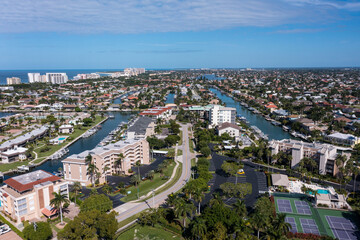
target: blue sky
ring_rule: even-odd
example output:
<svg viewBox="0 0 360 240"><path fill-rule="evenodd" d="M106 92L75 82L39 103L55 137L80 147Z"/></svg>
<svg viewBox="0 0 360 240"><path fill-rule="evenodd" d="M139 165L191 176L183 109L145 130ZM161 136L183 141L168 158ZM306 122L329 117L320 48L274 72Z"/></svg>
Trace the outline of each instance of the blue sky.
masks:
<svg viewBox="0 0 360 240"><path fill-rule="evenodd" d="M26 1L0 0L0 69L79 69L102 68L113 69L129 67L162 68L273 67L335 67L360 66L360 1L323 0L138 0L107 1L103 0L64 0L60 1L50 0Z"/></svg>

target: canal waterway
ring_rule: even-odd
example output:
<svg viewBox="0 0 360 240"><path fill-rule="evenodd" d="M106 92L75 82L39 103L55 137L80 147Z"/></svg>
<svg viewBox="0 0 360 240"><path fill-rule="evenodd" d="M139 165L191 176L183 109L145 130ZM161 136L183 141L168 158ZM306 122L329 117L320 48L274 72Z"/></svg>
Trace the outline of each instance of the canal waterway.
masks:
<svg viewBox="0 0 360 240"><path fill-rule="evenodd" d="M281 126L275 126L273 125L262 116L258 114L256 114L250 111L246 108L242 106L239 102L230 97L218 90L214 88L210 88L210 89L213 93L217 95L217 96L222 102L226 104L227 107L233 107L237 109L237 114L239 114L246 118L250 125L258 127L262 132L268 136L269 140L273 139L278 140L289 138L293 138L289 133L283 130Z"/></svg>
<svg viewBox="0 0 360 240"><path fill-rule="evenodd" d="M59 167L64 168L61 161L70 155L74 154L78 154L84 151L93 149L113 130L122 122L128 122L133 115L133 113L117 112L110 113L115 116L111 120L110 118L101 124L101 129L91 136L87 138L81 138L77 141L68 147L69 153L60 159L54 160L49 160L40 165L36 167L31 169L31 171L39 170L43 170L52 173L58 171ZM6 179L10 177L16 176L18 174L8 174L3 177Z"/></svg>
<svg viewBox="0 0 360 240"><path fill-rule="evenodd" d="M0 112L0 118L7 117L5 116L15 115L15 113L9 112Z"/></svg>
<svg viewBox="0 0 360 240"><path fill-rule="evenodd" d="M169 93L167 96L165 103L166 104L174 103L174 98L175 94L173 93Z"/></svg>

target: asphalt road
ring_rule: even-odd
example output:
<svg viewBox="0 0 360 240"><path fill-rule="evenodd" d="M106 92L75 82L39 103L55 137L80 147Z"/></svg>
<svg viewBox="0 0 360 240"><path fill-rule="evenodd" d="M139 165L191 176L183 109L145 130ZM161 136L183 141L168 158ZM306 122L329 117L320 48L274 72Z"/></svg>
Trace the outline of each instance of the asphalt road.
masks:
<svg viewBox="0 0 360 240"><path fill-rule="evenodd" d="M182 125L183 139L182 145L177 148L183 150L182 161L181 159L182 165L182 172L181 176L177 182L172 186L168 189L161 193L160 193L153 198L148 199L147 201L138 203L130 202L123 204L113 210L119 213L116 219L120 222L148 208L152 207L156 207L160 205L165 202L165 200L169 194L176 192L182 188L190 178L191 174L191 161L192 155L189 148L189 142L188 127L191 125Z"/></svg>

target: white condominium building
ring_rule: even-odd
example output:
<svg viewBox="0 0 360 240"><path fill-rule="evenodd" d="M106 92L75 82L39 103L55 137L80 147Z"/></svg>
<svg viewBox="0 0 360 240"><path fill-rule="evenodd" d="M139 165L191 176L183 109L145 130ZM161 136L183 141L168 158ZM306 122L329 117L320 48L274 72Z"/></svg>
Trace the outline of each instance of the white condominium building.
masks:
<svg viewBox="0 0 360 240"><path fill-rule="evenodd" d="M209 115L209 119L211 127L214 127L226 122L235 124L236 110L236 108L226 107L225 107L218 105L214 105L210 110Z"/></svg>
<svg viewBox="0 0 360 240"><path fill-rule="evenodd" d="M67 83L68 79L68 75L67 77L66 73L46 73L46 82L53 84L58 84Z"/></svg>
<svg viewBox="0 0 360 240"><path fill-rule="evenodd" d="M10 77L12 78L7 78L7 85L21 84L21 79L17 77Z"/></svg>
<svg viewBox="0 0 360 240"><path fill-rule="evenodd" d="M40 73L28 73L28 77L29 83L41 82L41 77Z"/></svg>

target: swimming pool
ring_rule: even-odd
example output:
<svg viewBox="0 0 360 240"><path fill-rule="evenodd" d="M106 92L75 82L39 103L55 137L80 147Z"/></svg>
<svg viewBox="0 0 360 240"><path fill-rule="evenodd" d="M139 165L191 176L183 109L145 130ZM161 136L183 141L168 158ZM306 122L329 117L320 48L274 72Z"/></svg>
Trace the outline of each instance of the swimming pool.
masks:
<svg viewBox="0 0 360 240"><path fill-rule="evenodd" d="M62 137L57 139L60 141L62 141L66 139L65 137Z"/></svg>
<svg viewBox="0 0 360 240"><path fill-rule="evenodd" d="M316 191L318 192L316 193L323 194L329 194L329 191L325 189L320 189Z"/></svg>

